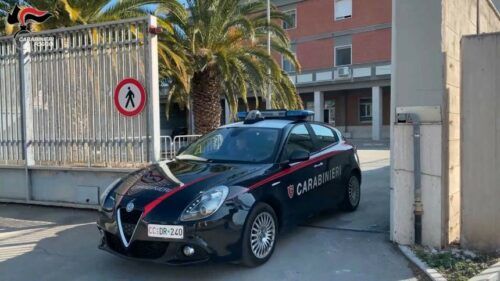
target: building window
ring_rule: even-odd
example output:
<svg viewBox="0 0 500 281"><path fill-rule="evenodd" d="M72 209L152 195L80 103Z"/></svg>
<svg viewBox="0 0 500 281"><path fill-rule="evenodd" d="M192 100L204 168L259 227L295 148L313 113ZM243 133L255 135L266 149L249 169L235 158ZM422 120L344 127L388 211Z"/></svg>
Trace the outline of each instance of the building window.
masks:
<svg viewBox="0 0 500 281"><path fill-rule="evenodd" d="M305 109L307 110L314 111L314 101L306 101L305 104Z"/></svg>
<svg viewBox="0 0 500 281"><path fill-rule="evenodd" d="M372 102L371 98L363 98L359 100L359 118L360 122L371 122L372 120Z"/></svg>
<svg viewBox="0 0 500 281"><path fill-rule="evenodd" d="M334 11L335 20L340 20L353 17L352 16L352 0L335 0Z"/></svg>
<svg viewBox="0 0 500 281"><path fill-rule="evenodd" d="M352 62L352 47L353 46L349 45L347 46L343 46L335 47L335 66L339 66L350 65Z"/></svg>
<svg viewBox="0 0 500 281"><path fill-rule="evenodd" d="M281 60L282 68L282 69L286 71L288 73L293 73L296 71L294 66L292 62L293 61L291 61L283 56L282 57L282 62ZM295 45L292 45L291 48L291 50L294 56L296 56Z"/></svg>
<svg viewBox="0 0 500 281"><path fill-rule="evenodd" d="M287 21L283 21L283 29L291 29L296 28L296 24L297 16L295 8L294 10L285 11L283 12L286 16L287 17Z"/></svg>
<svg viewBox="0 0 500 281"><path fill-rule="evenodd" d="M325 100L324 105L324 122L327 123L332 124L330 125L335 126L335 113L336 115L335 106L335 100Z"/></svg>
<svg viewBox="0 0 500 281"><path fill-rule="evenodd" d="M288 59L284 57L282 57L282 67L287 73L291 73L295 72L295 69L293 63Z"/></svg>

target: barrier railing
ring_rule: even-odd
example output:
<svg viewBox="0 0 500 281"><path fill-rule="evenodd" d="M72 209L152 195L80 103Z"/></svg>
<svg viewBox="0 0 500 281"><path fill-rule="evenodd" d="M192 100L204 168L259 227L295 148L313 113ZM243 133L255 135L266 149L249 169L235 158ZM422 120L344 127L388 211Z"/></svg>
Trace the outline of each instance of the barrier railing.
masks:
<svg viewBox="0 0 500 281"><path fill-rule="evenodd" d="M174 159L178 152L181 148L190 144L196 141L202 135L181 135L173 137L173 139L169 136L160 136L161 140L160 142L162 146L161 155L161 160L169 160Z"/></svg>

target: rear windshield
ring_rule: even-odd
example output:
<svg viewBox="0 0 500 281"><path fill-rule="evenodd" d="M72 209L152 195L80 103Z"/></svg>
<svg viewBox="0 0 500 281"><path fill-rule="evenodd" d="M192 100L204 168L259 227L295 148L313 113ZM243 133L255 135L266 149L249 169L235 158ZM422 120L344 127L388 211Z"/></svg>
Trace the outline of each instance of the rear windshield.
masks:
<svg viewBox="0 0 500 281"><path fill-rule="evenodd" d="M221 128L204 136L190 146L181 154L179 158L184 158L189 159L189 156L195 156L190 158L202 161L223 162L258 163L272 163L277 149L280 136L280 130L271 128L256 128L230 127L228 128Z"/></svg>

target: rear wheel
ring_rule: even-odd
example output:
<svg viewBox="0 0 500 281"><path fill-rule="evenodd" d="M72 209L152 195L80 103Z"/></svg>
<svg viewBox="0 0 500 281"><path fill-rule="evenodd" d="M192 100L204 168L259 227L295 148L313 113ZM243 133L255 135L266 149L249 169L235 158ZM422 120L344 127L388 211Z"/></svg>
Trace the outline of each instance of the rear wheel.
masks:
<svg viewBox="0 0 500 281"><path fill-rule="evenodd" d="M342 209L346 210L347 211L355 211L358 206L360 201L361 193L360 186L360 182L358 178L353 174L351 174L347 182L345 191L344 198L341 204Z"/></svg>
<svg viewBox="0 0 500 281"><path fill-rule="evenodd" d="M278 229L277 217L273 209L267 204L258 202L251 212L245 224L242 245L242 263L246 266L253 267L258 266L266 262L272 255L275 247Z"/></svg>

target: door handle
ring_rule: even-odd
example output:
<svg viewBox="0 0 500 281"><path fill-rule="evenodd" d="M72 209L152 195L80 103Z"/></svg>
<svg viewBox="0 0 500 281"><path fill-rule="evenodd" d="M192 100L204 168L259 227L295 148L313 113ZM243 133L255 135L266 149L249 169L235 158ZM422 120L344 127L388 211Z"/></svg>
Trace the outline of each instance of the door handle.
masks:
<svg viewBox="0 0 500 281"><path fill-rule="evenodd" d="M314 165L313 167L316 168L323 166L323 162L321 162L319 163Z"/></svg>

